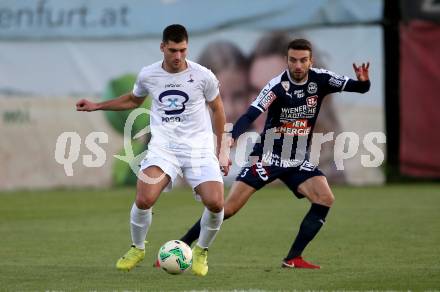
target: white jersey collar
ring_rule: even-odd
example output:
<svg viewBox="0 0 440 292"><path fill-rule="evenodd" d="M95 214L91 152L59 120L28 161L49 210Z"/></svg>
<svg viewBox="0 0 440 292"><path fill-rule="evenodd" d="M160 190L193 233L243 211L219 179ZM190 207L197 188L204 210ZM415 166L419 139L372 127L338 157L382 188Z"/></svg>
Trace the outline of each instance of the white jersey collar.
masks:
<svg viewBox="0 0 440 292"><path fill-rule="evenodd" d="M163 72L171 75L175 76L186 73L187 72L191 69L190 66L191 68L190 61L189 63L187 59L185 59L186 65L187 63L187 68L184 70L179 72L173 73L171 73L167 71L163 68L163 61L164 63L163 59L161 63L160 62L160 67Z"/></svg>

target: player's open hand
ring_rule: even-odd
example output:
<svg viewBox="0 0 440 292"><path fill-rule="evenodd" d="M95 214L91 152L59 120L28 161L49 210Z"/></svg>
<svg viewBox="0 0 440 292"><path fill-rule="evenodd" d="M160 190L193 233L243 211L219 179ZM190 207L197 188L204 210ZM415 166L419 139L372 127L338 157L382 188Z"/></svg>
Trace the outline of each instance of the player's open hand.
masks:
<svg viewBox="0 0 440 292"><path fill-rule="evenodd" d="M77 111L93 111L97 110L97 108L96 103L94 103L85 99L82 99L76 103L76 107Z"/></svg>
<svg viewBox="0 0 440 292"><path fill-rule="evenodd" d="M357 77L358 80L361 81L365 81L369 80L369 62L365 63L367 64L363 63L358 67L354 62L353 64L353 68Z"/></svg>

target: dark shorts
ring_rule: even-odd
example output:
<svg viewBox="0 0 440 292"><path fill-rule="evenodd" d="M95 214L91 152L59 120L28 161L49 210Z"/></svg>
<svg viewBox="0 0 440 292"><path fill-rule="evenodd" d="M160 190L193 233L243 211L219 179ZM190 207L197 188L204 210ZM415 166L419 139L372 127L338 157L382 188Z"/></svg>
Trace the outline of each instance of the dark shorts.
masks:
<svg viewBox="0 0 440 292"><path fill-rule="evenodd" d="M298 192L298 186L309 178L316 176L324 176L324 174L315 166L307 161L304 161L300 166L294 167L282 167L271 165L264 165L261 163L257 163L249 167L243 167L236 179L236 181L241 181L258 190L265 186L266 184L270 183L276 179L280 179L294 193L297 198L304 198L304 195Z"/></svg>

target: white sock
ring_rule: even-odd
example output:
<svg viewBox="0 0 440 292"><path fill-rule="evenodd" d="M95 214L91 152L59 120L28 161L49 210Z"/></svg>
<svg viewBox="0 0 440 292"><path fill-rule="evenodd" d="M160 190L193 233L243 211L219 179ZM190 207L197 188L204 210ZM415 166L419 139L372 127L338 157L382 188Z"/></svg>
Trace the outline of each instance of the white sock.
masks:
<svg viewBox="0 0 440 292"><path fill-rule="evenodd" d="M132 241L134 246L139 249L145 249L145 244L144 242L146 238L147 233L152 221L152 215L151 208L146 210L138 208L134 202L131 210L130 217L130 225Z"/></svg>
<svg viewBox="0 0 440 292"><path fill-rule="evenodd" d="M205 207L200 223L201 228L198 243L197 243L200 247L204 248L208 248L210 246L219 230L224 218L224 208L218 213L214 213L210 211Z"/></svg>

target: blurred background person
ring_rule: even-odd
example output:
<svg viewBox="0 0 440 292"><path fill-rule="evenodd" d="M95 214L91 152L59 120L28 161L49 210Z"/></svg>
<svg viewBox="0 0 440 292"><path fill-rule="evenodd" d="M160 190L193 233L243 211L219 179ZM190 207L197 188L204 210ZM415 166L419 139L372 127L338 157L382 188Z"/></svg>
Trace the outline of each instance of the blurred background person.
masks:
<svg viewBox="0 0 440 292"><path fill-rule="evenodd" d="M235 123L238 118L245 112L250 102L249 96L248 67L248 60L239 48L233 43L229 41L216 41L207 45L202 51L197 62L210 69L217 77L220 83L220 91L225 109L226 115L226 119L228 123Z"/></svg>
<svg viewBox="0 0 440 292"><path fill-rule="evenodd" d="M239 47L229 41L224 41L220 40L209 43L201 52L197 61L200 64L210 69L218 78L220 85L220 94L222 98L226 116L226 122L234 124L237 120L247 109L250 104L253 97L249 92L248 65L248 60ZM235 147L231 151L231 159L233 163L228 176L224 177L224 184L231 185L241 168L237 163L235 155ZM246 154L251 151L253 144L246 145Z"/></svg>

